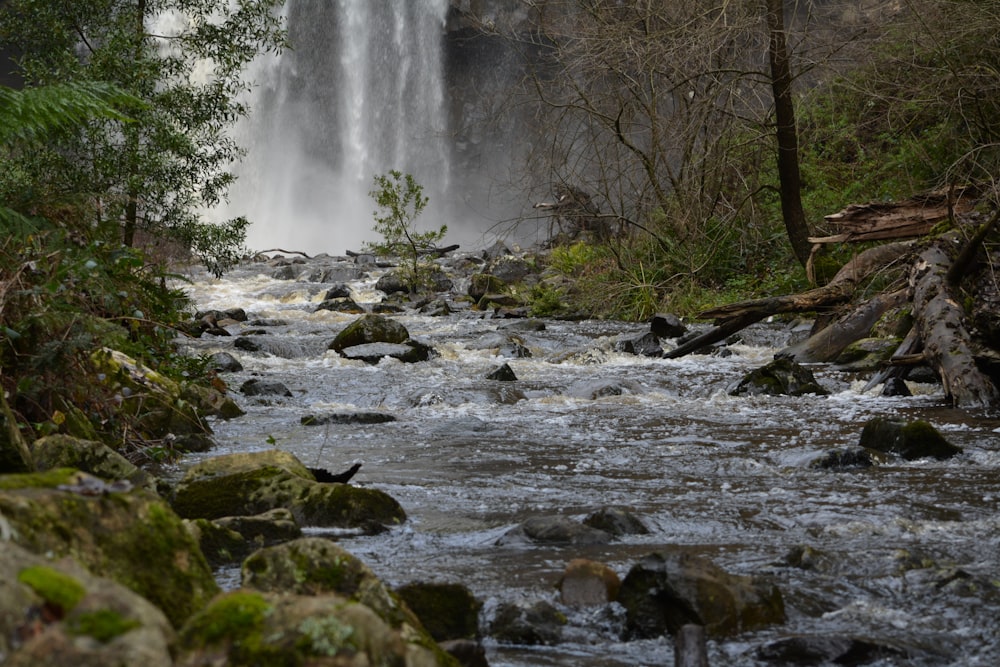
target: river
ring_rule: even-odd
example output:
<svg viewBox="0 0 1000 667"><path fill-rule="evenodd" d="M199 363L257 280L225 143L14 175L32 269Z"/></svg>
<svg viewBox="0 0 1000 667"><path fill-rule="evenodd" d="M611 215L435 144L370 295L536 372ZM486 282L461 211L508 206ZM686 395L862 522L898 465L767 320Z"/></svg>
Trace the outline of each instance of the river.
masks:
<svg viewBox="0 0 1000 667"><path fill-rule="evenodd" d="M364 462L352 483L384 490L402 503L410 520L380 536L341 536L342 543L392 586L416 580L465 583L484 604L483 626L500 602L541 599L559 604L555 584L570 559L584 557L605 562L624 577L631 565L650 551L679 549L703 555L731 573L755 575L780 587L789 619L784 626L708 643L711 666L767 664L755 658L758 646L786 636L849 636L899 648L906 657L885 657L870 665L1000 665L1000 514L1000 419L947 407L937 385L913 385L914 397L888 398L859 392L865 381L821 366L814 369L829 397L730 397L726 390L747 371L767 362L791 335L785 324L758 325L729 347L730 355L692 355L675 361L617 353L616 341L645 334L648 325L601 321L544 321L544 330L503 331L518 321L488 319L468 308L442 318L409 312L396 316L417 338L440 352L432 361L409 365L386 359L374 366L343 359L325 347L356 316L316 309L330 283L274 279L272 266L251 262L220 280L195 272L187 289L199 309L245 308L252 322L232 329L261 328L263 352L245 353L233 348L234 337L205 337L186 343L193 353L229 350L246 369L224 377L234 390L252 376L285 382L293 397L238 398L248 415L214 425L218 447L210 453L185 457L184 466L210 455L275 447L292 452L308 465L336 471ZM489 660L493 667L671 665L673 648L669 638L624 642L618 639L623 614L614 606L585 612L567 610L566 642L550 647L504 646L485 636ZM965 452L949 460L893 461L873 468L831 471L808 465L830 449L856 445L865 421L876 416L928 420ZM528 516L558 514L578 518L608 506L629 508L651 531L595 547L496 546L497 539ZM338 411L381 411L397 420L373 425L302 426L301 417ZM787 554L803 545L819 551L828 566L809 570L788 566ZM376 271L349 282L359 301L377 302ZM532 356L504 358L497 349L508 332L520 337ZM321 266L350 272L355 265L326 258L299 265L304 276ZM505 384L483 377L506 361L519 379Z"/></svg>

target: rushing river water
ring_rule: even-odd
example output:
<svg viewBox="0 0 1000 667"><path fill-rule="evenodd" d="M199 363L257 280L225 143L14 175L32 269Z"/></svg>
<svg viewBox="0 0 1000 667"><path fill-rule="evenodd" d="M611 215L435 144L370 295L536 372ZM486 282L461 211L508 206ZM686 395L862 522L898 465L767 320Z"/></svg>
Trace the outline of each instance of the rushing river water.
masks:
<svg viewBox="0 0 1000 667"><path fill-rule="evenodd" d="M188 288L199 310L241 307L266 326L240 325L267 331L256 338L267 352L245 353L233 348L234 338L206 336L189 344L194 353L229 350L246 368L225 378L233 389L252 376L282 381L293 397L239 398L248 415L214 425L219 448L207 455L277 447L292 452L308 465L338 471L363 461L354 484L382 489L403 504L410 521L382 535L343 538L343 544L392 586L416 580L465 583L484 603L484 622L499 602L540 599L559 602L554 586L569 560L582 556L607 563L623 577L634 562L651 551L680 549L703 555L731 573L757 575L781 588L788 616L786 625L709 644L710 665L757 665L756 647L791 635L856 637L903 649L910 657L876 660L881 665L1000 665L1000 420L946 407L935 385L914 386L915 397L887 398L859 393L864 381L819 366L817 375L830 397L730 397L726 390L748 370L766 363L790 335L780 324L748 331L730 356L691 356L673 361L616 353L615 342L648 332L647 326L612 322L546 322L543 330L502 331L517 321L488 319L469 309L442 318L409 313L397 316L414 337L434 347L441 356L416 365L384 360L376 366L345 360L325 347L356 316L316 309L330 283L273 279L274 267L249 264L220 281L196 274ZM671 639L620 641L621 612L614 607L586 612L570 611L565 643L547 647L510 647L485 638L491 666L600 666L671 665ZM875 416L927 419L965 452L950 460L895 461L873 468L835 471L814 469L808 464L830 449L857 444L864 421ZM495 546L498 537L530 516L560 514L578 518L608 506L626 507L641 517L651 532L595 547ZM385 424L302 426L303 415L354 411L385 411L398 419ZM806 570L785 565L788 552L803 545L822 552L829 566ZM521 338L531 358L505 358L497 351L508 332ZM360 301L376 301L375 273L349 283ZM488 381L483 376L506 361L517 375L517 382ZM318 266L350 266L318 260L301 267L305 275Z"/></svg>

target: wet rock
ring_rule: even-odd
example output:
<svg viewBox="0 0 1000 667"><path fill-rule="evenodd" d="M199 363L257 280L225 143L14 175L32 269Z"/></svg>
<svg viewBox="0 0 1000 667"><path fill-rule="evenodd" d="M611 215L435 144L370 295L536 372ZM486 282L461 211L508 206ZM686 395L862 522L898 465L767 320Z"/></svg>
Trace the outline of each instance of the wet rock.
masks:
<svg viewBox="0 0 1000 667"><path fill-rule="evenodd" d="M231 309L219 310L215 309L196 312L195 319L199 320L210 319L214 321L231 320L237 322L245 322L248 318L247 314L243 308L236 307Z"/></svg>
<svg viewBox="0 0 1000 667"><path fill-rule="evenodd" d="M158 496L139 488L117 492L97 478L75 471L61 469L32 475L7 475L0 478L0 514L15 543L32 552L54 558L70 555L94 574L121 582L160 608L176 627L218 592L212 573L196 541L179 517ZM93 494L89 489L104 489Z"/></svg>
<svg viewBox="0 0 1000 667"><path fill-rule="evenodd" d="M622 583L618 601L626 610L626 638L655 638L667 633L674 634L685 624L703 625L709 637L724 637L784 622L785 614L781 592L775 587L758 581L751 577L729 574L710 561L694 555L656 552L651 554L632 567Z"/></svg>
<svg viewBox="0 0 1000 667"><path fill-rule="evenodd" d="M308 274L308 280L311 282L326 283L340 283L357 280L363 278L365 274L363 270L355 266L348 264L340 264L338 265L315 269Z"/></svg>
<svg viewBox="0 0 1000 667"><path fill-rule="evenodd" d="M485 376L487 379L491 380L508 382L517 380L516 375L509 365L506 363L496 368Z"/></svg>
<svg viewBox="0 0 1000 667"><path fill-rule="evenodd" d="M337 283L327 290L323 297L323 301L346 298L351 298L351 291L348 285L344 283Z"/></svg>
<svg viewBox="0 0 1000 667"><path fill-rule="evenodd" d="M491 261L485 272L501 280L506 284L514 284L520 282L527 276L533 273L534 269L525 259L509 255L505 256L499 257Z"/></svg>
<svg viewBox="0 0 1000 667"><path fill-rule="evenodd" d="M349 347L374 343L402 344L410 338L409 333L403 325L395 320L376 314L368 314L351 323L341 331L329 345L329 349L340 352Z"/></svg>
<svg viewBox="0 0 1000 667"><path fill-rule="evenodd" d="M307 595L238 590L218 597L183 628L180 634L180 651L175 667L202 667L206 665L335 665L339 667L368 667L374 665L408 665L432 667L448 667L456 663L418 627L394 618L385 619L369 606L336 594Z"/></svg>
<svg viewBox="0 0 1000 667"><path fill-rule="evenodd" d="M528 605L509 603L501 603L490 626L490 635L500 643L528 645L551 645L559 643L562 639L563 629L567 622L566 617L548 602L538 601Z"/></svg>
<svg viewBox="0 0 1000 667"><path fill-rule="evenodd" d="M281 381L264 380L253 378L244 382L239 389L240 393L249 396L277 396L292 397L291 391Z"/></svg>
<svg viewBox="0 0 1000 667"><path fill-rule="evenodd" d="M214 567L241 561L259 547L253 546L237 532L206 519L187 520L187 527L197 541L202 552L209 563Z"/></svg>
<svg viewBox="0 0 1000 667"><path fill-rule="evenodd" d="M419 312L422 314L429 315L435 317L443 317L451 314L454 312L446 299L436 299L419 307Z"/></svg>
<svg viewBox="0 0 1000 667"><path fill-rule="evenodd" d="M245 411L232 399L225 393L212 386L207 386L190 383L181 386L181 398L194 405L201 415L217 417L226 420L233 419L244 415Z"/></svg>
<svg viewBox="0 0 1000 667"><path fill-rule="evenodd" d="M412 340L408 340L404 343L399 344L385 343L372 343L350 346L339 351L340 355L346 359L359 360L372 365L378 364L380 360L387 357L395 359L405 363L415 363L429 360L437 355L436 351L428 345Z"/></svg>
<svg viewBox="0 0 1000 667"><path fill-rule="evenodd" d="M222 527L236 532L256 549L299 538L302 534L301 529L290 510L283 508L278 508L257 515L224 517L216 519L212 522Z"/></svg>
<svg viewBox="0 0 1000 667"><path fill-rule="evenodd" d="M477 639L479 635L478 618L483 604L474 597L467 587L461 584L412 582L395 590L398 595L414 613L431 636L438 642L460 639Z"/></svg>
<svg viewBox="0 0 1000 667"><path fill-rule="evenodd" d="M951 444L928 422L921 420L910 422L895 421L883 418L875 418L865 423L859 445L881 452L898 455L907 460L915 460L928 457L943 460L962 452L961 448Z"/></svg>
<svg viewBox="0 0 1000 667"><path fill-rule="evenodd" d="M32 457L37 470L44 471L60 468L74 468L109 481L118 480L129 480L133 485L155 489L155 479L148 473L138 468L121 455L100 442L80 439L61 434L56 434L37 439L32 446Z"/></svg>
<svg viewBox="0 0 1000 667"><path fill-rule="evenodd" d="M807 571L814 571L826 573L831 572L834 568L835 563L829 555L808 545L798 545L789 550L784 558L783 563L785 565Z"/></svg>
<svg viewBox="0 0 1000 667"><path fill-rule="evenodd" d="M895 664L898 659L907 659L911 657L907 652L895 647L865 639L846 636L798 636L782 638L760 647L756 653L756 658L762 661L782 665L865 665L888 659L889 664Z"/></svg>
<svg viewBox="0 0 1000 667"><path fill-rule="evenodd" d="M426 278L426 286L433 292L450 292L454 287L454 283L448 275L444 271L439 268L435 268Z"/></svg>
<svg viewBox="0 0 1000 667"><path fill-rule="evenodd" d="M501 240L497 240L490 247L485 249L482 254L482 258L487 261L492 261L508 255L512 255L513 252L505 242Z"/></svg>
<svg viewBox="0 0 1000 667"><path fill-rule="evenodd" d="M642 521L627 509L621 508L609 507L597 511L586 517L583 521L585 525L602 530L615 537L620 537L626 535L637 535L648 534L649 530Z"/></svg>
<svg viewBox="0 0 1000 667"><path fill-rule="evenodd" d="M906 383L902 378L889 378L884 384L882 392L882 396L891 397L896 396L907 397L912 395L911 391Z"/></svg>
<svg viewBox="0 0 1000 667"><path fill-rule="evenodd" d="M574 546L608 544L612 536L604 531L588 526L564 516L556 515L554 516L532 517L504 534L496 543L501 546L524 544L541 544L565 546Z"/></svg>
<svg viewBox="0 0 1000 667"><path fill-rule="evenodd" d="M566 395L589 400L597 400L601 398L638 393L638 386L628 381L584 380L575 382L566 389Z"/></svg>
<svg viewBox="0 0 1000 667"><path fill-rule="evenodd" d="M358 304L352 299L348 297L336 297L338 298L326 299L316 306L316 312L323 310L353 314L360 314L365 312L365 308Z"/></svg>
<svg viewBox="0 0 1000 667"><path fill-rule="evenodd" d="M289 264L278 268L272 273L272 278L279 280L296 280L302 271L301 267Z"/></svg>
<svg viewBox="0 0 1000 667"><path fill-rule="evenodd" d="M258 352L262 350L260 343L252 338L245 336L240 336L234 342L234 348L248 352Z"/></svg>
<svg viewBox="0 0 1000 667"><path fill-rule="evenodd" d="M313 426L333 424L378 424L392 422L398 420L395 416L391 414L383 412L337 412L323 415L308 415L301 418L300 423L307 426Z"/></svg>
<svg viewBox="0 0 1000 667"><path fill-rule="evenodd" d="M509 336L507 341L500 346L497 353L501 357L517 359L532 358L532 353L521 339L515 336Z"/></svg>
<svg viewBox="0 0 1000 667"><path fill-rule="evenodd" d="M810 394L821 395L829 395L828 391L819 384L812 372L803 366L788 359L779 359L752 371L729 393L734 396L771 395L783 395L798 396Z"/></svg>
<svg viewBox="0 0 1000 667"><path fill-rule="evenodd" d="M809 468L828 470L843 470L869 468L883 462L883 458L879 452L861 447L851 447L831 450L809 463Z"/></svg>
<svg viewBox="0 0 1000 667"><path fill-rule="evenodd" d="M205 460L189 469L175 489L172 502L175 509L182 517L214 519L227 516L254 515L277 508L287 508L299 524L349 528L364 526L373 521L389 525L405 522L406 515L397 501L381 491L342 484L325 484L317 482L307 468L291 454L276 450L233 454Z"/></svg>
<svg viewBox="0 0 1000 667"><path fill-rule="evenodd" d="M231 354L227 352L216 352L210 356L208 368L217 372L239 372L244 369L242 364Z"/></svg>
<svg viewBox="0 0 1000 667"><path fill-rule="evenodd" d="M497 326L498 331L509 331L536 332L545 331L547 326L543 320L532 318L525 318L503 323Z"/></svg>
<svg viewBox="0 0 1000 667"><path fill-rule="evenodd" d="M400 293L410 293L410 287L407 281L397 272L389 272L380 277L376 283L375 288L387 294Z"/></svg>
<svg viewBox="0 0 1000 667"><path fill-rule="evenodd" d="M585 559L573 559L568 565L558 584L562 603L568 606L577 608L603 606L617 599L621 584L618 574L605 564Z"/></svg>
<svg viewBox="0 0 1000 667"><path fill-rule="evenodd" d="M687 328L676 315L667 313L658 313L651 318L650 325L651 333L661 338L678 338L687 334Z"/></svg>
<svg viewBox="0 0 1000 667"><path fill-rule="evenodd" d="M489 667L484 646L480 642L466 639L460 639L456 640L447 640L439 644L442 649L457 660L460 667Z"/></svg>
<svg viewBox="0 0 1000 667"><path fill-rule="evenodd" d="M648 333L637 339L628 339L620 341L616 344L616 349L623 353L649 357L661 357L663 353L659 338L656 334Z"/></svg>
<svg viewBox="0 0 1000 667"><path fill-rule="evenodd" d="M164 613L150 602L119 582L93 575L70 558L57 560L36 554L7 541L0 551L0 655L5 665L20 667L95 667L107 665L141 665L145 667L173 667L171 651L176 634Z"/></svg>

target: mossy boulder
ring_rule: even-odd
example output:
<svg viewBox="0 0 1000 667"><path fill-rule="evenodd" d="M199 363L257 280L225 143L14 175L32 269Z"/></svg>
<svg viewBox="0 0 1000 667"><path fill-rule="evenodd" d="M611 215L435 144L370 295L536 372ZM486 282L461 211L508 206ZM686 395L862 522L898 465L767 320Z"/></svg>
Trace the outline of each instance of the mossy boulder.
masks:
<svg viewBox="0 0 1000 667"><path fill-rule="evenodd" d="M146 487L151 489L155 487L155 479L146 472L138 468L121 455L102 443L90 440L79 439L68 435L57 434L37 439L32 446L32 454L37 470L42 471L57 468L74 468L109 481L118 480L127 480L138 486Z"/></svg>
<svg viewBox="0 0 1000 667"><path fill-rule="evenodd" d="M99 380L111 391L121 398L120 411L134 418L141 436L150 440L158 440L172 435L175 448L190 451L204 451L212 445L211 436L213 432L200 411L200 405L190 402L191 395L185 398L181 385L158 372L144 366L136 360L120 352L103 347L90 356L99 374Z"/></svg>
<svg viewBox="0 0 1000 667"><path fill-rule="evenodd" d="M684 553L657 553L650 554L632 567L622 583L617 601L626 609L626 639L655 638L667 633L674 635L685 623L704 626L709 637L725 637L785 622L784 601L778 588L750 577L729 574L707 559Z"/></svg>
<svg viewBox="0 0 1000 667"><path fill-rule="evenodd" d="M298 524L350 528L376 523L387 525L402 523L407 517L397 501L381 491L335 483L319 483L308 469L293 455L274 449L260 452L231 454L206 460L190 468L174 490L172 505L179 515L191 519L199 518L212 519L234 516L259 514L278 508L288 509Z"/></svg>
<svg viewBox="0 0 1000 667"><path fill-rule="evenodd" d="M475 303L479 303L487 295L497 295L507 293L508 289L507 284L500 278L496 276L483 273L479 273L471 276L467 293Z"/></svg>
<svg viewBox="0 0 1000 667"><path fill-rule="evenodd" d="M401 344L408 340L410 336L405 326L393 319L377 314L368 314L351 323L341 331L329 345L329 349L340 352L349 347L374 343L382 343Z"/></svg>
<svg viewBox="0 0 1000 667"><path fill-rule="evenodd" d="M66 665L101 667L105 665L141 665L145 667L172 667L171 650L176 639L173 628L162 611L128 588L112 580L95 576L71 559L52 560L33 553L15 544L6 543L0 551L0 652L5 664L20 667L62 667Z"/></svg>
<svg viewBox="0 0 1000 667"><path fill-rule="evenodd" d="M872 372L879 369L889 359L899 346L901 339L897 338L864 338L851 343L838 355L834 361L838 369L847 372Z"/></svg>
<svg viewBox="0 0 1000 667"><path fill-rule="evenodd" d="M820 385L811 371L803 366L789 359L783 358L774 361L760 368L755 369L746 375L729 393L734 396L751 395L779 395L800 396L809 394L820 395L829 395L828 391Z"/></svg>
<svg viewBox="0 0 1000 667"><path fill-rule="evenodd" d="M219 597L189 621L180 634L181 653L175 663L177 667L199 667L210 664L280 666L334 665L341 667L367 667L375 665L397 665L401 667L458 667L458 663L438 647L420 630L404 624L395 626L385 621L369 607L333 593L312 596L289 593L271 593L248 590L237 590Z"/></svg>
<svg viewBox="0 0 1000 667"><path fill-rule="evenodd" d="M98 479L76 471L58 469L31 475L0 476L0 512L9 526L15 543L35 553L72 557L95 574L113 579L133 590L163 610L172 623L178 626L219 591L212 573L197 543L177 515L155 494L138 488L125 492L115 492Z"/></svg>
<svg viewBox="0 0 1000 667"><path fill-rule="evenodd" d="M907 460L926 458L946 459L962 452L962 449L950 443L928 422L921 420L910 422L896 421L883 418L873 418L864 425L860 440L860 446L885 453L898 455Z"/></svg>

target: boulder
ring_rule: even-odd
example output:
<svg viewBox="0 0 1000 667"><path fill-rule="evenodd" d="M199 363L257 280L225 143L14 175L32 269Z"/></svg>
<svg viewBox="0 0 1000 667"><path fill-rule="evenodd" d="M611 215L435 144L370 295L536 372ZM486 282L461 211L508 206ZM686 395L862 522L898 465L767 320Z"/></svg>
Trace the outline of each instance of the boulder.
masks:
<svg viewBox="0 0 1000 667"><path fill-rule="evenodd" d="M562 603L568 606L577 608L603 606L617 599L621 584L618 575L608 565L585 559L573 559L568 565L558 584Z"/></svg>
<svg viewBox="0 0 1000 667"><path fill-rule="evenodd" d="M56 557L70 555L96 575L111 578L128 587L163 610L176 627L219 591L197 542L178 516L157 496L140 488L124 491L127 485L107 485L99 479L78 471L59 469L30 475L9 475L0 477L0 511L11 531L13 542L35 553Z"/></svg>
<svg viewBox="0 0 1000 667"><path fill-rule="evenodd" d="M496 368L485 376L489 380L508 382L517 380L516 374L506 362L504 364Z"/></svg>
<svg viewBox="0 0 1000 667"><path fill-rule="evenodd" d="M676 315L667 313L658 313L651 318L650 325L650 332L660 338L678 338L687 334L687 328Z"/></svg>
<svg viewBox="0 0 1000 667"><path fill-rule="evenodd" d="M240 387L239 391L246 396L252 397L259 396L277 396L290 397L293 395L286 385L279 381L269 380L263 380L256 378L251 378L243 383Z"/></svg>
<svg viewBox="0 0 1000 667"><path fill-rule="evenodd" d="M660 343L659 337L653 333L648 333L636 339L627 339L620 341L616 344L616 349L621 352L634 355L658 358L663 355L663 349Z"/></svg>
<svg viewBox="0 0 1000 667"><path fill-rule="evenodd" d="M338 351L342 357L352 360L359 360L372 365L376 365L384 358L388 357L406 363L415 363L425 361L437 356L437 352L431 347L423 343L408 339L406 342L397 344L389 343L372 343L350 346Z"/></svg>
<svg viewBox="0 0 1000 667"><path fill-rule="evenodd" d="M873 467L887 458L878 451L861 447L852 447L850 448L841 448L828 451L808 464L810 468L826 470L847 470Z"/></svg>
<svg viewBox="0 0 1000 667"><path fill-rule="evenodd" d="M412 582L397 589L396 593L414 613L431 636L438 642L461 639L477 639L479 635L478 617L483 604L474 597L465 585L453 583L434 583Z"/></svg>
<svg viewBox="0 0 1000 667"><path fill-rule="evenodd" d="M574 546L608 544L612 536L602 530L596 529L561 515L550 516L533 517L505 533L496 543L501 546L521 544L541 544L565 546Z"/></svg>
<svg viewBox="0 0 1000 667"><path fill-rule="evenodd" d="M345 298L351 298L351 292L350 287L346 284L341 282L334 285L326 291L323 297L323 301Z"/></svg>
<svg viewBox="0 0 1000 667"><path fill-rule="evenodd" d="M213 387L200 385L192 383L182 385L181 392L181 398L195 405L199 414L216 417L227 420L242 416L246 413L238 404L225 393Z"/></svg>
<svg viewBox="0 0 1000 667"><path fill-rule="evenodd" d="M407 281L397 272L389 272L380 277L375 284L375 288L387 294L402 293L410 293L410 287Z"/></svg>
<svg viewBox="0 0 1000 667"><path fill-rule="evenodd" d="M315 426L335 424L364 424L369 425L393 422L397 420L395 415L385 412L370 411L368 412L336 412L323 415L306 415L299 420L301 424L307 426Z"/></svg>
<svg viewBox="0 0 1000 667"><path fill-rule="evenodd" d="M537 601L531 604L519 603L503 603L499 605L490 627L490 633L495 640L502 643L526 645L553 645L562 641L563 629L568 619L550 603L543 601Z"/></svg>
<svg viewBox="0 0 1000 667"><path fill-rule="evenodd" d="M75 438L67 435L56 434L38 439L32 444L32 454L37 470L42 471L60 468L74 468L109 481L120 480L127 480L137 486L143 486L151 489L155 489L155 479L149 474L135 466L121 455L100 442Z"/></svg>
<svg viewBox="0 0 1000 667"><path fill-rule="evenodd" d="M219 351L210 356L208 368L217 372L239 372L243 370L243 366L231 353Z"/></svg>
<svg viewBox="0 0 1000 667"><path fill-rule="evenodd" d="M200 548L210 565L214 567L232 563L240 562L257 548L251 545L237 532L206 519L185 520L188 529L198 542Z"/></svg>
<svg viewBox="0 0 1000 667"><path fill-rule="evenodd" d="M887 664L908 664L913 657L907 651L890 645L878 643L867 639L834 634L819 636L791 636L772 641L758 648L755 657L759 661L781 665L865 665L874 663Z"/></svg>
<svg viewBox="0 0 1000 667"><path fill-rule="evenodd" d="M376 314L368 314L351 323L341 331L329 345L329 349L340 352L349 347L374 343L382 343L401 344L409 339L409 333L403 325L395 320Z"/></svg>
<svg viewBox="0 0 1000 667"><path fill-rule="evenodd" d="M735 396L760 395L783 395L798 396L810 394L821 395L829 395L828 391L819 384L811 371L789 359L778 359L747 374L729 394Z"/></svg>
<svg viewBox="0 0 1000 667"><path fill-rule="evenodd" d="M503 280L495 276L483 273L478 273L471 276L470 282L467 293L472 299L477 304L483 301L484 297L491 294L495 295L504 294L507 290L507 285Z"/></svg>
<svg viewBox="0 0 1000 667"><path fill-rule="evenodd" d="M861 434L860 446L885 453L898 455L907 460L915 460L923 458L932 458L943 460L961 453L962 449L950 443L928 422L921 420L910 422L895 421L883 418L873 418L866 423Z"/></svg>
<svg viewBox="0 0 1000 667"><path fill-rule="evenodd" d="M299 538L302 534L301 528L290 511L284 508L278 508L257 515L245 516L222 517L213 521L217 525L236 532L246 541L259 548Z"/></svg>
<svg viewBox="0 0 1000 667"><path fill-rule="evenodd" d="M617 601L626 609L626 639L655 638L667 633L674 635L683 625L692 624L704 626L709 637L725 637L785 622L785 612L781 593L775 586L762 583L751 577L729 574L707 559L683 553L657 553L650 554L632 567L623 581Z"/></svg>
<svg viewBox="0 0 1000 667"><path fill-rule="evenodd" d="M583 521L585 525L605 531L614 537L620 537L626 535L637 535L648 534L649 530L641 520L628 510L623 508L609 507L597 511L586 517Z"/></svg>
<svg viewBox="0 0 1000 667"><path fill-rule="evenodd" d="M879 370L898 348L901 342L900 338L864 338L853 342L841 351L834 361L837 369L846 372L873 372Z"/></svg>
<svg viewBox="0 0 1000 667"><path fill-rule="evenodd" d="M220 596L187 623L180 633L180 649L176 667L203 667L207 665L327 665L341 667L369 667L375 665L392 665L419 667L457 667L457 662L440 648L419 628L403 622L388 623L369 607L337 594L308 595L238 590Z"/></svg>
<svg viewBox="0 0 1000 667"><path fill-rule="evenodd" d="M0 655L5 665L20 667L102 667L106 665L141 665L145 667L173 667L171 651L176 639L174 631L164 613L147 600L116 581L93 575L70 558L57 560L37 555L15 544L5 543L0 552Z"/></svg>
<svg viewBox="0 0 1000 667"><path fill-rule="evenodd" d="M501 280L508 285L518 283L535 271L529 262L522 258L509 255L505 256L499 257L490 262L489 266L485 272Z"/></svg>
<svg viewBox="0 0 1000 667"><path fill-rule="evenodd" d="M141 437L150 440L158 440L171 436L176 448L189 451L204 451L213 444L210 437L212 432L196 405L186 398L179 384L122 353L108 348L103 348L91 354L91 359L99 374L99 378L106 388L121 397L120 411L134 418Z"/></svg>
<svg viewBox="0 0 1000 667"><path fill-rule="evenodd" d="M190 468L174 490L172 503L178 514L186 518L216 519L221 517L257 514L279 508L288 509L299 524L349 528L366 526L372 522L389 525L401 523L406 519L405 513L397 501L381 491L335 483L327 484L318 482L304 465L292 455L277 449L257 452L232 454L205 460Z"/></svg>
<svg viewBox="0 0 1000 667"><path fill-rule="evenodd" d="M316 308L317 312L323 310L347 313L350 314L360 314L365 312L365 308L358 304L352 299L348 297L337 297L339 298L327 299L321 302Z"/></svg>

